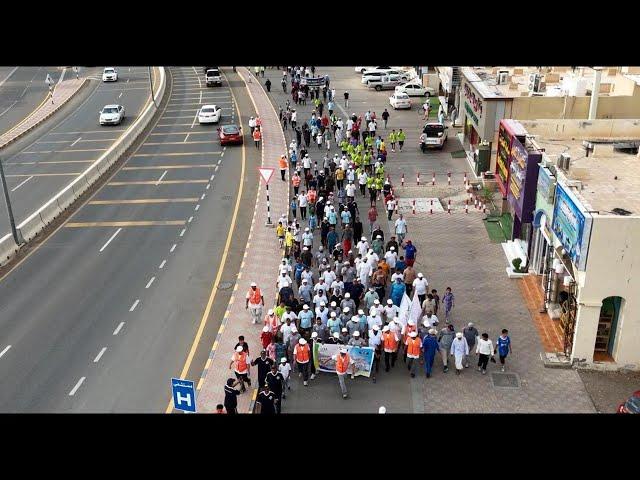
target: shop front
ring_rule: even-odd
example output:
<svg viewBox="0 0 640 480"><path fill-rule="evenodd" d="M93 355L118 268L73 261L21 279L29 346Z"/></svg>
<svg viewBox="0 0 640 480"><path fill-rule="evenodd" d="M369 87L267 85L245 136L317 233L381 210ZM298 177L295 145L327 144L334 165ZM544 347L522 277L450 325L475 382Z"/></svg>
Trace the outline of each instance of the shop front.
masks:
<svg viewBox="0 0 640 480"><path fill-rule="evenodd" d="M586 270L587 256L592 225L592 217L568 187L558 183L555 189L552 230L554 238L553 259L553 271L549 280L550 286L549 304L559 304L561 312L560 319L565 338L564 345L567 356L572 353L578 310L578 305L580 277L584 278L584 271Z"/></svg>
<svg viewBox="0 0 640 480"><path fill-rule="evenodd" d="M523 251L528 252L531 238L531 226L535 206L539 164L541 160L541 152L534 147L529 141L521 142L515 136L512 140L508 180L507 198L513 218L512 240L519 239L524 243Z"/></svg>
<svg viewBox="0 0 640 480"><path fill-rule="evenodd" d="M530 270L539 275L546 274L548 262L548 257L553 255L550 249L552 242L551 224L553 216L553 205L556 180L554 174L547 168L541 164L539 166L536 194L535 212L532 223L533 231L531 246L529 254L530 262ZM542 287L545 288L544 282Z"/></svg>

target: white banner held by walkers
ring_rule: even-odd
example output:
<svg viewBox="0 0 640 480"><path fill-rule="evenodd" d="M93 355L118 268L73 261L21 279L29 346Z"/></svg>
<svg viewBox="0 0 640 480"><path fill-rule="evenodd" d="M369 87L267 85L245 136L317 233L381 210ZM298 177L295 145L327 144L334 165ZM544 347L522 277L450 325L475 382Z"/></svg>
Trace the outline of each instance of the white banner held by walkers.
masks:
<svg viewBox="0 0 640 480"><path fill-rule="evenodd" d="M410 319L416 322L416 325L419 325L421 320L422 314L422 309L417 293L414 293L413 299L411 305L409 316Z"/></svg>
<svg viewBox="0 0 640 480"><path fill-rule="evenodd" d="M339 354L339 349L343 345L314 343L314 362L317 370L323 372L336 373L335 361L332 356ZM374 349L370 347L364 347L346 346L348 352L355 364L355 376L365 376L369 378L373 362L374 354Z"/></svg>
<svg viewBox="0 0 640 480"><path fill-rule="evenodd" d="M411 300L405 292L400 305L398 317L403 326L406 326L409 319L410 312L411 306Z"/></svg>

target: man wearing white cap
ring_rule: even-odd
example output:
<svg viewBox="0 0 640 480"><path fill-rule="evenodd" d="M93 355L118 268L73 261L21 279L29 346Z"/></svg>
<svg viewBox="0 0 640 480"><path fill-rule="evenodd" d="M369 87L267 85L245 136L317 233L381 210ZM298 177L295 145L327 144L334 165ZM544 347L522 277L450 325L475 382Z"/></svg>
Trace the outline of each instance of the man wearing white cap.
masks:
<svg viewBox="0 0 640 480"><path fill-rule="evenodd" d="M381 414L386 414L386 408L384 406L380 406L382 407L379 407L378 413Z"/></svg>
<svg viewBox="0 0 640 480"><path fill-rule="evenodd" d="M364 306L366 310L370 310L373 307L376 300L379 302L379 298L378 294L373 286L371 286L368 290L364 297Z"/></svg>
<svg viewBox="0 0 640 480"><path fill-rule="evenodd" d="M327 324L328 329L331 334L335 333L339 333L341 329L341 323L335 312L331 312Z"/></svg>
<svg viewBox="0 0 640 480"><path fill-rule="evenodd" d="M313 246L313 234L310 230L309 227L306 227L304 232L302 235L302 245L308 247L310 250Z"/></svg>
<svg viewBox="0 0 640 480"><path fill-rule="evenodd" d="M281 264L278 267L279 274L282 274L282 272L285 272L285 274L290 275L293 269L285 257L281 260Z"/></svg>
<svg viewBox="0 0 640 480"><path fill-rule="evenodd" d="M300 339L302 338L296 326L292 322L291 327L291 332L286 341L284 342L287 349L287 354L289 359L293 360L293 352Z"/></svg>
<svg viewBox="0 0 640 480"><path fill-rule="evenodd" d="M241 385L241 392L246 392L245 381L250 387L251 381L249 377L250 373L250 369L251 359L248 354L244 351L242 346L238 344L231 358L231 361L229 365L229 369L233 369L235 374Z"/></svg>
<svg viewBox="0 0 640 480"><path fill-rule="evenodd" d="M280 291L283 287L292 285L292 280L290 276L284 271L282 271L280 275L280 277L278 277L276 287L277 285L277 290Z"/></svg>
<svg viewBox="0 0 640 480"><path fill-rule="evenodd" d="M388 322L392 319L399 316L400 311L398 306L394 305L393 301L389 298L386 302L386 306L385 306L382 314L384 319Z"/></svg>
<svg viewBox="0 0 640 480"><path fill-rule="evenodd" d="M371 328L368 333L368 346L374 348L374 357L372 366L371 370L371 374L373 383L376 383L376 375L379 369L381 354L382 336L379 325L375 324Z"/></svg>
<svg viewBox="0 0 640 480"><path fill-rule="evenodd" d="M474 348L479 336L479 333L473 322L469 322L467 327L463 328L463 334L471 351ZM468 356L465 359L465 368L469 368L469 361Z"/></svg>
<svg viewBox="0 0 640 480"><path fill-rule="evenodd" d="M451 344L450 350L455 359L456 374L459 375L464 367L463 366L464 359L468 357L469 351L469 345L464 337L462 332L457 332L455 338Z"/></svg>
<svg viewBox="0 0 640 480"><path fill-rule="evenodd" d="M317 318L321 318L322 324L326 326L328 322L329 315L330 311L326 308L326 304L324 301L320 301L319 305L315 310L315 317Z"/></svg>
<svg viewBox="0 0 640 480"><path fill-rule="evenodd" d="M325 307L328 300L328 299L325 293L324 289L320 289L313 298L313 303L316 308L323 303L325 303Z"/></svg>
<svg viewBox="0 0 640 480"><path fill-rule="evenodd" d="M311 358L311 354L309 346L304 338L301 338L298 342L293 351L293 357L295 361L299 371L303 378L303 382L304 386L308 386L309 370L309 363Z"/></svg>
<svg viewBox="0 0 640 480"><path fill-rule="evenodd" d="M361 337L360 332L356 330L353 334L352 338L349 340L348 345L350 346L361 347L366 346L367 342L363 339Z"/></svg>
<svg viewBox="0 0 640 480"><path fill-rule="evenodd" d="M396 264L397 260L397 252L395 251L395 247L392 246L388 252L386 252L384 257L387 264L391 270L395 269Z"/></svg>
<svg viewBox="0 0 640 480"><path fill-rule="evenodd" d="M278 318L273 309L269 309L267 314L264 318L264 323L266 327L268 327L271 332L275 336L279 326Z"/></svg>
<svg viewBox="0 0 640 480"><path fill-rule="evenodd" d="M313 326L314 316L313 312L310 310L309 305L305 303L302 310L299 315L299 321L300 331L302 335L307 339L310 334L311 330Z"/></svg>
<svg viewBox="0 0 640 480"><path fill-rule="evenodd" d="M289 381L290 383L291 366L288 362L287 357L282 357L280 361L280 365L278 367L278 373L282 374L283 382L283 389L282 387L283 393L282 398L286 398L285 390L290 390L290 386Z"/></svg>
<svg viewBox="0 0 640 480"><path fill-rule="evenodd" d="M358 266L359 270L358 276L362 285L366 288L369 286L369 280L371 276L372 272L372 266L367 262L361 262Z"/></svg>
<svg viewBox="0 0 640 480"><path fill-rule="evenodd" d="M356 245L356 246L358 253L364 257L367 252L368 252L369 248L369 244L366 238L367 237L362 236L360 240Z"/></svg>
<svg viewBox="0 0 640 480"><path fill-rule="evenodd" d="M408 360L408 369L412 378L414 378L418 363L421 349L422 345L422 342L418 336L417 331L411 331L408 336L404 343L406 348L406 356Z"/></svg>
<svg viewBox="0 0 640 480"><path fill-rule="evenodd" d="M356 309L356 305L349 292L345 293L344 298L341 302L340 306L343 310L344 312L344 308L348 308L350 313L355 313Z"/></svg>
<svg viewBox="0 0 640 480"><path fill-rule="evenodd" d="M369 311L369 315L367 320L368 326L371 329L374 325L378 325L381 329L383 322L383 321L377 310L374 306L372 306Z"/></svg>
<svg viewBox="0 0 640 480"><path fill-rule="evenodd" d="M414 281L412 286L414 291L418 296L421 305L425 300L428 292L427 287L428 289L428 282L424 277L422 273L418 273L417 277Z"/></svg>
<svg viewBox="0 0 640 480"><path fill-rule="evenodd" d="M302 277L302 286L298 289L298 293L304 303L311 304L313 299L313 289L309 282L308 278Z"/></svg>
<svg viewBox="0 0 640 480"><path fill-rule="evenodd" d="M426 376L427 378L431 377L432 370L436 352L440 352L438 341L436 336L437 332L435 329L431 328L428 332L428 335L424 337L422 344L422 348L424 360Z"/></svg>
<svg viewBox="0 0 640 480"><path fill-rule="evenodd" d="M342 347L344 348L340 348L339 353L331 357L336 363L336 371L338 378L343 398L346 399L348 396L348 392L346 387L345 378L349 371L351 372L351 377L353 378L355 371L355 362L351 358L348 352L347 348Z"/></svg>
<svg viewBox="0 0 640 480"><path fill-rule="evenodd" d="M394 367L397 357L397 353L399 338L396 333L391 331L389 325L385 325L383 329L382 340L382 346L384 351L385 363L385 371L389 373L390 367Z"/></svg>
<svg viewBox="0 0 640 480"><path fill-rule="evenodd" d="M339 339L339 343L343 345L347 345L349 340L349 335L348 331L346 327L342 327L340 332Z"/></svg>
<svg viewBox="0 0 640 480"><path fill-rule="evenodd" d="M245 308L250 310L252 320L252 324L258 323L262 317L262 308L264 305L264 298L260 290L255 282L251 282L250 287L246 295L246 306Z"/></svg>

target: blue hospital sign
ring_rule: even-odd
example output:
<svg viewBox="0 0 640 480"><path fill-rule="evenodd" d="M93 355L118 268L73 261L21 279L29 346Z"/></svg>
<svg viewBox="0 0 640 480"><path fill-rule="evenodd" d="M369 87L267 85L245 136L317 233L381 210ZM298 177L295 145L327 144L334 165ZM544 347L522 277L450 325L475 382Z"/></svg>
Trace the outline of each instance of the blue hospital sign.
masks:
<svg viewBox="0 0 640 480"><path fill-rule="evenodd" d="M175 409L193 413L196 413L196 402L194 382L192 381L173 378L171 380L173 401Z"/></svg>

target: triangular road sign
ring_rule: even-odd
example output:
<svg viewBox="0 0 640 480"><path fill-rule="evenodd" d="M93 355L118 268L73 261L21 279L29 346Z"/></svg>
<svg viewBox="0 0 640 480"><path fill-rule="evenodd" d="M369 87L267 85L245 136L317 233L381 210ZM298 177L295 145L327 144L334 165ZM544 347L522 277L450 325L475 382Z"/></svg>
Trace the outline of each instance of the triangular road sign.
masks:
<svg viewBox="0 0 640 480"><path fill-rule="evenodd" d="M268 184L275 170L274 168L259 167L258 169L261 176L261 177L265 183L266 184Z"/></svg>

